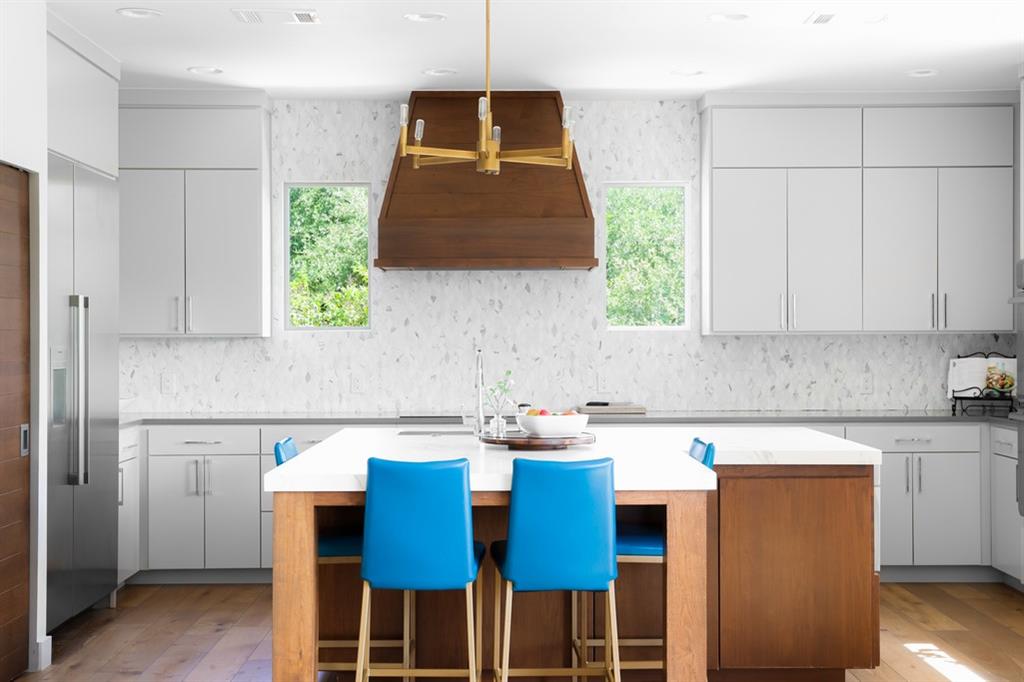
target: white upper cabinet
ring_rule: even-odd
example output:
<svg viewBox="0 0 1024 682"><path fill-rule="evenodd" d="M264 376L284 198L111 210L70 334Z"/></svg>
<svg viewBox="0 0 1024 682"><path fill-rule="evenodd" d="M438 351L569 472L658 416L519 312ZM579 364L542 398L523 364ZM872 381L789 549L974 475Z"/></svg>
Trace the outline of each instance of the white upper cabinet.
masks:
<svg viewBox="0 0 1024 682"><path fill-rule="evenodd" d="M861 108L757 108L753 109L717 109L713 111L711 131L712 141L712 165L719 168L726 167L859 167L861 163Z"/></svg>
<svg viewBox="0 0 1024 682"><path fill-rule="evenodd" d="M1012 275L1013 261L1013 168L942 168L938 170L938 227L940 320L942 330L971 331L1013 330L1013 309L1007 301L1013 291Z"/></svg>
<svg viewBox="0 0 1024 682"><path fill-rule="evenodd" d="M95 65L51 35L47 44L48 122L48 149L114 177L118 175L118 80Z"/></svg>
<svg viewBox="0 0 1024 682"><path fill-rule="evenodd" d="M713 279L712 320L714 332L778 332L786 328L786 171L781 169L717 169L713 172L712 211L714 228L711 245Z"/></svg>
<svg viewBox="0 0 1024 682"><path fill-rule="evenodd" d="M264 126L264 112L257 108L123 108L121 112L120 133L120 167L128 168L258 169L262 166Z"/></svg>
<svg viewBox="0 0 1024 682"><path fill-rule="evenodd" d="M184 333L185 255L185 172L180 170L122 170L120 177L120 234L121 332L127 334L152 334L171 335Z"/></svg>
<svg viewBox="0 0 1024 682"><path fill-rule="evenodd" d="M861 268L861 169L794 169L788 171L788 261L789 329L796 331L833 331L856 330L861 328L862 273Z"/></svg>
<svg viewBox="0 0 1024 682"><path fill-rule="evenodd" d="M1009 106L964 106L960 107L913 107L865 108L863 126L864 166L1013 166L1013 109Z"/></svg>
<svg viewBox="0 0 1024 682"><path fill-rule="evenodd" d="M46 2L10 2L2 1L0 5L0 162L37 172L41 172L47 163L46 146L47 142L46 117L41 115L46 105L46 57L47 50L46 15Z"/></svg>
<svg viewBox="0 0 1024 682"><path fill-rule="evenodd" d="M864 329L875 331L918 331L936 328L937 305L936 296L937 268L936 224L937 218L937 173L935 169L865 169L863 180L863 263Z"/></svg>
<svg viewBox="0 0 1024 682"><path fill-rule="evenodd" d="M260 335L264 329L263 254L265 249L261 211L262 184L260 171L226 170L187 170L185 174L186 213L185 262L186 297L185 328L188 333L217 335L228 334Z"/></svg>

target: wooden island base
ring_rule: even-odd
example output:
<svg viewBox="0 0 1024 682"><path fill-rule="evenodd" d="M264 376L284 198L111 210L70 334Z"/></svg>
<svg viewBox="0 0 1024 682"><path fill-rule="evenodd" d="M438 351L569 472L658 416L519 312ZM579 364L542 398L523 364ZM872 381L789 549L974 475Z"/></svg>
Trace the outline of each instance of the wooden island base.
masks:
<svg viewBox="0 0 1024 682"><path fill-rule="evenodd" d="M275 492L274 562L273 665L274 679L288 682L316 680L317 640L352 640L357 630L360 595L358 565L317 565L315 553L317 524L344 524L360 518L365 494L343 492ZM707 564L708 492L623 492L616 493L616 503L624 513L650 514L665 520L668 540L665 565L630 566L623 574L619 597L620 621L650 629L630 636L656 637L664 633L666 643L665 672L658 671L657 678L683 682L707 679L707 641ZM517 597L513 616L512 665L526 667L570 666L572 610L568 593L524 593ZM459 667L466 658L464 595L460 592L419 592L415 604L416 667ZM474 535L486 543L506 536L508 493L474 492ZM394 639L402 637L402 593L382 591L373 604L373 638ZM483 667L491 668L493 614L489 598L484 601ZM493 565L488 558L483 566L481 595L493 594ZM351 649L331 649L323 655L330 660L351 660ZM624 654L655 658L661 655L660 649L625 650ZM375 660L395 660L400 651L374 650ZM600 637L603 623L591 621L589 631ZM602 613L600 607L587 609L589 614Z"/></svg>

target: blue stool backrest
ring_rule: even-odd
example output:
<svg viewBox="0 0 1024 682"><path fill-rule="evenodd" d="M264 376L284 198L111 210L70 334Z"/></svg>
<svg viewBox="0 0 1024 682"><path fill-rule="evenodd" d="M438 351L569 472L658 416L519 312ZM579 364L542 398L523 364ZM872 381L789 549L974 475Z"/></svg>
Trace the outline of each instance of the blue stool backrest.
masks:
<svg viewBox="0 0 1024 682"><path fill-rule="evenodd" d="M515 459L509 515L509 536L503 573L517 591L562 590L604 591L617 574L613 463L611 459L571 462L562 462Z"/></svg>
<svg viewBox="0 0 1024 682"><path fill-rule="evenodd" d="M282 440L275 443L274 449L275 459L278 466L289 460L297 455L298 451L292 437L289 436Z"/></svg>
<svg viewBox="0 0 1024 682"><path fill-rule="evenodd" d="M706 443L699 438L694 438L689 453L692 458L701 462L707 467L712 468L714 464L715 448L714 443Z"/></svg>
<svg viewBox="0 0 1024 682"><path fill-rule="evenodd" d="M468 459L418 463L402 462L371 458L368 465L362 564L362 577L374 588L424 590L462 589L476 578L478 566L474 552Z"/></svg>

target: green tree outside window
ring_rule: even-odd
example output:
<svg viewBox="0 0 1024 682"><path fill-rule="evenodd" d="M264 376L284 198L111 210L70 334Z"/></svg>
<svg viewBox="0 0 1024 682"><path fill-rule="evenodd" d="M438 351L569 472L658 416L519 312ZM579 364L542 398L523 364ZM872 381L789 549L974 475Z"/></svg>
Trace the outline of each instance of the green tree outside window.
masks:
<svg viewBox="0 0 1024 682"><path fill-rule="evenodd" d="M369 319L368 242L369 210L369 194L366 186L293 186L289 187L289 314L291 327L367 327Z"/></svg>
<svg viewBox="0 0 1024 682"><path fill-rule="evenodd" d="M608 188L606 208L607 250L606 264L607 280L607 319L610 326L682 326L685 322L685 196L683 187L659 186L616 186Z"/></svg>

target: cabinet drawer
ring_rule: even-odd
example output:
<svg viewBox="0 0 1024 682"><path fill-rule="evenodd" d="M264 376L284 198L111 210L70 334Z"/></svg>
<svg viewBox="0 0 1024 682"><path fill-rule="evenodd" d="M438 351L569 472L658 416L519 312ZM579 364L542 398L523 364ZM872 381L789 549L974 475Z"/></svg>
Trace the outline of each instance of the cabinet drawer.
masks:
<svg viewBox="0 0 1024 682"><path fill-rule="evenodd" d="M124 462L136 458L139 452L139 428L134 428L123 429L119 431L119 462Z"/></svg>
<svg viewBox="0 0 1024 682"><path fill-rule="evenodd" d="M276 461L273 455L267 455L265 454L261 456L261 475L260 479L261 501L261 511L268 512L273 510L273 493L263 490L263 476L276 467Z"/></svg>
<svg viewBox="0 0 1024 682"><path fill-rule="evenodd" d="M1018 432L1012 429L994 426L991 429L991 449L992 453L1015 459L1018 457Z"/></svg>
<svg viewBox="0 0 1024 682"><path fill-rule="evenodd" d="M849 425L846 430L846 436L849 440L880 449L885 452L980 452L980 425L926 424L905 424L873 425Z"/></svg>
<svg viewBox="0 0 1024 682"><path fill-rule="evenodd" d="M266 425L261 428L261 447L260 452L265 455L273 455L275 443L291 435L300 453L337 432L343 428L339 425L329 424L297 425L281 424L283 425Z"/></svg>
<svg viewBox="0 0 1024 682"><path fill-rule="evenodd" d="M259 454L259 426L227 425L188 425L186 426L173 426L151 427L149 431L149 455L176 455Z"/></svg>

